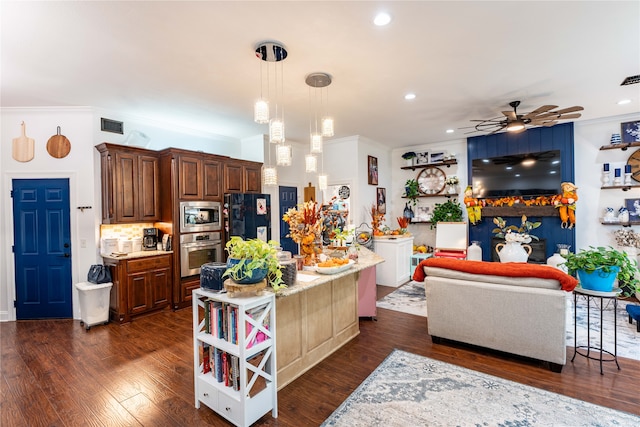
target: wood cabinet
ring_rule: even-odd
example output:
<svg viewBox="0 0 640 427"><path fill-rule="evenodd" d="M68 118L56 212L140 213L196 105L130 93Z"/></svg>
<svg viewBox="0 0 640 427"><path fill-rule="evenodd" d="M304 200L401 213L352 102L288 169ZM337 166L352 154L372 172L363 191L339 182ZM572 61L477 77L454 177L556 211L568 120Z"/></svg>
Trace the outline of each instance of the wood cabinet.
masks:
<svg viewBox="0 0 640 427"><path fill-rule="evenodd" d="M374 238L374 251L380 256L385 259L384 263L376 265L376 276L377 284L396 287L410 280L411 278L409 272L406 267L410 262L411 255L413 254L413 237L406 237L408 238L384 239Z"/></svg>
<svg viewBox="0 0 640 427"><path fill-rule="evenodd" d="M104 257L104 264L111 267L112 271L113 287L111 294L110 309L111 320L123 323L131 321L137 316L160 310L169 306L171 298L172 270L172 254L166 252L165 254L122 260L110 257Z"/></svg>
<svg viewBox="0 0 640 427"><path fill-rule="evenodd" d="M181 200L209 200L220 201L222 198L221 184L222 174L222 162L209 156L199 157L182 154L178 155L178 198Z"/></svg>
<svg viewBox="0 0 640 427"><path fill-rule="evenodd" d="M142 222L152 222L160 219L159 170L159 157L154 151L119 145L104 143L95 147L100 152L101 160L102 204L102 220L104 224Z"/></svg>
<svg viewBox="0 0 640 427"><path fill-rule="evenodd" d="M262 193L261 172L262 164L254 162L229 161L224 164L224 193Z"/></svg>

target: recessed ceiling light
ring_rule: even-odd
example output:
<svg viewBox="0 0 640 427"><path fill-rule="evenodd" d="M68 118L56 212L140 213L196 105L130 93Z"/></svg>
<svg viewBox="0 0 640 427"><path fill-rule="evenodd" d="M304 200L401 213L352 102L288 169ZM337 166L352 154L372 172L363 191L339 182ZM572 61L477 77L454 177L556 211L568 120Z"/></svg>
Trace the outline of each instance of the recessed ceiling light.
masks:
<svg viewBox="0 0 640 427"><path fill-rule="evenodd" d="M446 133L454 133L454 129L448 129L447 128Z"/></svg>
<svg viewBox="0 0 640 427"><path fill-rule="evenodd" d="M390 15L384 12L383 12L376 15L373 22L377 26L384 26L390 23L391 19Z"/></svg>
<svg viewBox="0 0 640 427"><path fill-rule="evenodd" d="M412 100L416 98L416 95L413 93L407 93L404 97L405 100Z"/></svg>
<svg viewBox="0 0 640 427"><path fill-rule="evenodd" d="M631 100L629 99L625 99L618 101L617 105L623 105L631 103Z"/></svg>

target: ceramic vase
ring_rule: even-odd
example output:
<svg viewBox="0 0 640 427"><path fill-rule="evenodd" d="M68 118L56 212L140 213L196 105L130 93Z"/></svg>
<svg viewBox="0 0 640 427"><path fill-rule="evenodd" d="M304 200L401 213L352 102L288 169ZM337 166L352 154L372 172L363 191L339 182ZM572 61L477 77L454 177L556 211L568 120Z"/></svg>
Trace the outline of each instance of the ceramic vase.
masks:
<svg viewBox="0 0 640 427"><path fill-rule="evenodd" d="M498 243L495 249L499 256L501 263L514 262L522 262L526 263L531 252L531 246L526 244L522 244L519 242L507 242L505 243Z"/></svg>
<svg viewBox="0 0 640 427"><path fill-rule="evenodd" d="M479 244L480 242L476 241L472 241L470 246L468 247L467 252L467 260L483 261L482 260L482 249Z"/></svg>

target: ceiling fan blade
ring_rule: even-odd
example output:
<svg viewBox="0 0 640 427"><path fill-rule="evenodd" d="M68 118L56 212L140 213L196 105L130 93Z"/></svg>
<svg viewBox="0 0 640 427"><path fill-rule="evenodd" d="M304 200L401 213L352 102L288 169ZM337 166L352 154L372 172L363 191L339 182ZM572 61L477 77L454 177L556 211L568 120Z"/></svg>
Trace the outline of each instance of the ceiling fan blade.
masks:
<svg viewBox="0 0 640 427"><path fill-rule="evenodd" d="M563 109L555 111L555 113L562 114L579 111L581 111L585 109L581 106L573 106L575 107L570 107Z"/></svg>
<svg viewBox="0 0 640 427"><path fill-rule="evenodd" d="M558 123L557 121L548 121L550 122L546 122L541 125L544 126L549 127L554 125Z"/></svg>
<svg viewBox="0 0 640 427"><path fill-rule="evenodd" d="M559 117L559 119L565 120L570 119L575 119L581 117L581 114L579 113L576 113L572 114L564 114Z"/></svg>
<svg viewBox="0 0 640 427"><path fill-rule="evenodd" d="M558 107L557 106L551 105L544 105L524 115L523 118L533 118L533 117L546 112L554 109Z"/></svg>
<svg viewBox="0 0 640 427"><path fill-rule="evenodd" d="M508 118L510 120L517 120L517 117L515 111L503 111L502 114Z"/></svg>

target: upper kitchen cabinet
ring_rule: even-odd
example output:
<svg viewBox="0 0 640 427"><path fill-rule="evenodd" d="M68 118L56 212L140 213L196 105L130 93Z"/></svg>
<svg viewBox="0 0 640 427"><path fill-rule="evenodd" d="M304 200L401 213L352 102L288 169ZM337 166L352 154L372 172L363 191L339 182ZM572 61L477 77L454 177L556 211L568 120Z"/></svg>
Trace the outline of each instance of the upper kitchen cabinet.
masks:
<svg viewBox="0 0 640 427"><path fill-rule="evenodd" d="M196 157L192 155L180 154L178 157L178 199L183 200L222 200L222 194L221 189L222 165L220 160L211 156L204 156Z"/></svg>
<svg viewBox="0 0 640 427"><path fill-rule="evenodd" d="M262 193L261 176L261 171L262 163L243 161L230 161L224 164L224 193Z"/></svg>
<svg viewBox="0 0 640 427"><path fill-rule="evenodd" d="M102 204L102 220L103 224L142 222L152 222L160 219L160 204L158 188L159 182L159 159L156 152L140 148L104 143L95 147L100 152L101 160Z"/></svg>

